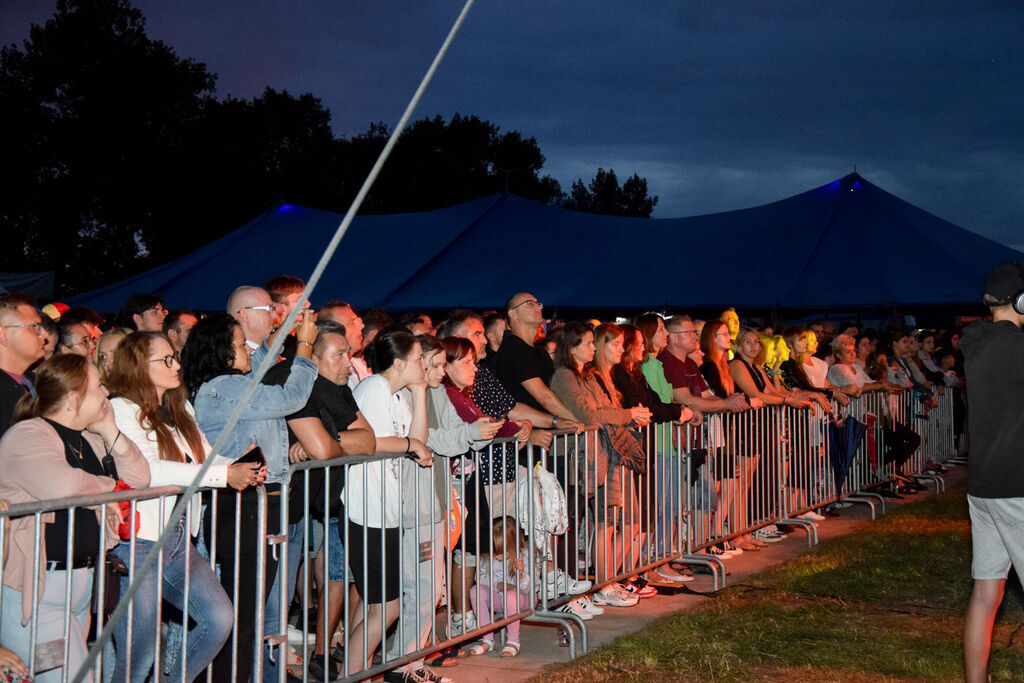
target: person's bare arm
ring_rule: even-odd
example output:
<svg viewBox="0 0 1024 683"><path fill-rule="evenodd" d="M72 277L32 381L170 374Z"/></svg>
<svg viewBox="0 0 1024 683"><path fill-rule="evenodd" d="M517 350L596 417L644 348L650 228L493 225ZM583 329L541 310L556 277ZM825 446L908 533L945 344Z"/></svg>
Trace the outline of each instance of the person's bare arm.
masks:
<svg viewBox="0 0 1024 683"><path fill-rule="evenodd" d="M361 412L357 412L357 419L346 429L341 431L338 435L341 447L348 454L373 454L376 449L376 441L372 428Z"/></svg>
<svg viewBox="0 0 1024 683"><path fill-rule="evenodd" d="M325 429L320 419L316 417L302 417L304 418L289 419L288 424L296 436L303 449L310 459L325 460L340 457L346 454L340 443Z"/></svg>
<svg viewBox="0 0 1024 683"><path fill-rule="evenodd" d="M681 387L679 388L673 388L673 402L688 406L692 408L697 408L702 414L723 412L729 409L723 400L713 396L695 396L690 392L688 388Z"/></svg>
<svg viewBox="0 0 1024 683"><path fill-rule="evenodd" d="M737 387L749 398L757 398L767 405L780 405L784 403L785 399L780 395L773 392L771 393L759 391L747 369L737 362L732 362L729 366L730 373Z"/></svg>
<svg viewBox="0 0 1024 683"><path fill-rule="evenodd" d="M547 412L560 418L571 421L575 420L573 414L564 404L539 377L534 377L521 383L524 389L526 389L530 394Z"/></svg>
<svg viewBox="0 0 1024 683"><path fill-rule="evenodd" d="M516 403L515 407L509 411L508 418L513 421L529 420L536 427L546 428L552 426L552 415L548 413L538 410L526 404L520 403Z"/></svg>

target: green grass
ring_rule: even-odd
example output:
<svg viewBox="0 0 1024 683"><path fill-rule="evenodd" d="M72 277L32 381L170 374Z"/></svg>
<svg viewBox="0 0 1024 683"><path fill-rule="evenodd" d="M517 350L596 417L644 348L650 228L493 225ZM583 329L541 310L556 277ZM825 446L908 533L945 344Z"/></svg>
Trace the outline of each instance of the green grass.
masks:
<svg viewBox="0 0 1024 683"><path fill-rule="evenodd" d="M971 585L969 524L963 487L897 510L869 524L859 533L821 543L814 551L746 582L729 588L697 609L677 614L567 664L551 668L538 681L685 680L872 681L885 680L959 680L961 676L961 628ZM996 629L990 673L994 680L1024 680L1024 633L1015 638L1015 629L1024 624L1024 603L1018 582L1010 581Z"/></svg>

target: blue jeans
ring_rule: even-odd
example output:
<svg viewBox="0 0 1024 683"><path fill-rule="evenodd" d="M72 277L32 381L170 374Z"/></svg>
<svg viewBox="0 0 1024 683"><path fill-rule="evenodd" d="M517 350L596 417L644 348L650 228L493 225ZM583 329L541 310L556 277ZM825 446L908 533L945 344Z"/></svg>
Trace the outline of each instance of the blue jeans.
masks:
<svg viewBox="0 0 1024 683"><path fill-rule="evenodd" d="M658 524L655 536L655 554L660 557L671 555L676 542L673 532L676 524L678 494L680 485L679 478L679 458L669 453L659 453L655 454L655 464L657 488L652 503L659 508L658 518Z"/></svg>
<svg viewBox="0 0 1024 683"><path fill-rule="evenodd" d="M72 569L71 595L67 598L71 611L70 630L68 646L67 674L68 680L78 671L87 654L86 641L91 622L91 600L93 580L93 568ZM42 644L63 639L67 571L47 571L44 576L45 586L34 615L37 623L37 647ZM4 584L2 588L2 610L1 617L3 645L16 653L25 663L29 663L32 621L22 627L22 593ZM34 679L37 683L60 683L65 672L63 666L36 675ZM90 683L93 679L91 670L83 680Z"/></svg>
<svg viewBox="0 0 1024 683"><path fill-rule="evenodd" d="M188 631L185 652L187 657L186 680L192 681L208 666L230 636L233 624L233 606L209 565L194 548L183 525L179 525L164 549L162 576L163 600L184 612L186 577L188 581L188 617L195 625ZM133 633L129 642L127 617L121 620L115 630L117 656L114 680L125 681L127 652L131 652L131 681L144 681L153 669L155 654L155 635L158 631L157 573L156 568L146 575L134 601L133 610ZM155 543L138 538L135 548L135 567L140 567L150 552L155 551ZM128 543L120 543L113 552L130 567L130 549ZM170 680L181 680L180 658ZM126 591L129 584L128 578L121 578L122 591ZM190 564L186 572L186 556Z"/></svg>
<svg viewBox="0 0 1024 683"><path fill-rule="evenodd" d="M288 555L286 600L290 604L297 582L297 571L305 540L305 520L288 526ZM288 628L279 626L280 614L279 604L280 598L280 590L279 571L274 575L274 582L269 594L264 614L264 635L280 633ZM274 648L274 660L270 659L271 649L264 646L264 660L263 679L265 683L276 683L278 676L279 653L286 653L284 648Z"/></svg>

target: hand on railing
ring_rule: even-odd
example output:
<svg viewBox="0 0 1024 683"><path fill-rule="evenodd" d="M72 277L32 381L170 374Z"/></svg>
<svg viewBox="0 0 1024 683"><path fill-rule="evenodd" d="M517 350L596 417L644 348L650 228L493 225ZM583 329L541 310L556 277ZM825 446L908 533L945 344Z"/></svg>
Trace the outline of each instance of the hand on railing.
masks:
<svg viewBox="0 0 1024 683"><path fill-rule="evenodd" d="M518 444L520 447L526 444L531 438L533 431L532 423L528 420L522 420L517 422L519 429L514 436L517 440Z"/></svg>
<svg viewBox="0 0 1024 683"><path fill-rule="evenodd" d="M529 442L535 446L545 449L549 449L553 440L553 435L550 430L542 429L534 429L530 435Z"/></svg>
<svg viewBox="0 0 1024 683"><path fill-rule="evenodd" d="M764 402L760 399L756 397L751 397L749 400L749 405L751 409L758 410L764 407Z"/></svg>
<svg viewBox="0 0 1024 683"><path fill-rule="evenodd" d="M423 467L428 467L432 465L433 461L433 454L422 442L414 438L409 438L409 454L417 464Z"/></svg>
<svg viewBox="0 0 1024 683"><path fill-rule="evenodd" d="M289 461L292 463L308 461L310 458L309 454L304 449L299 441L297 441L290 446L288 451L289 457Z"/></svg>
<svg viewBox="0 0 1024 683"><path fill-rule="evenodd" d="M505 419L495 419L488 416L484 416L475 421L479 431L481 440L488 440L493 439L505 423Z"/></svg>
<svg viewBox="0 0 1024 683"><path fill-rule="evenodd" d="M741 412L749 407L754 407L758 408L764 405L760 400L755 398L748 404L746 396L741 393L737 392L726 398L724 402L727 408L730 412L737 413ZM753 405L754 400L762 405L757 406Z"/></svg>
<svg viewBox="0 0 1024 683"><path fill-rule="evenodd" d="M812 404L810 401L801 398L795 395L792 395L785 398L785 404L791 407L798 408L810 408Z"/></svg>
<svg viewBox="0 0 1024 683"><path fill-rule="evenodd" d="M631 422L634 427L640 427L650 423L652 415L650 409L640 404L630 409L629 410L631 417Z"/></svg>

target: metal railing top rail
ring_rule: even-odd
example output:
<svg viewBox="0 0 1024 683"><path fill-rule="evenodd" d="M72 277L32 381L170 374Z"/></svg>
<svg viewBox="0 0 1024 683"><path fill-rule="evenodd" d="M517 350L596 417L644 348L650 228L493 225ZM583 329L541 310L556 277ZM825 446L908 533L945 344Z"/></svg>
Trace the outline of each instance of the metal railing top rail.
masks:
<svg viewBox="0 0 1024 683"><path fill-rule="evenodd" d="M0 518L14 518L55 511L68 508L93 507L110 503L116 503L124 501L148 500L173 495L180 495L185 489L179 486L164 486L120 491L113 491L108 493L49 499L28 503L22 503L12 504L7 511L0 510Z"/></svg>

